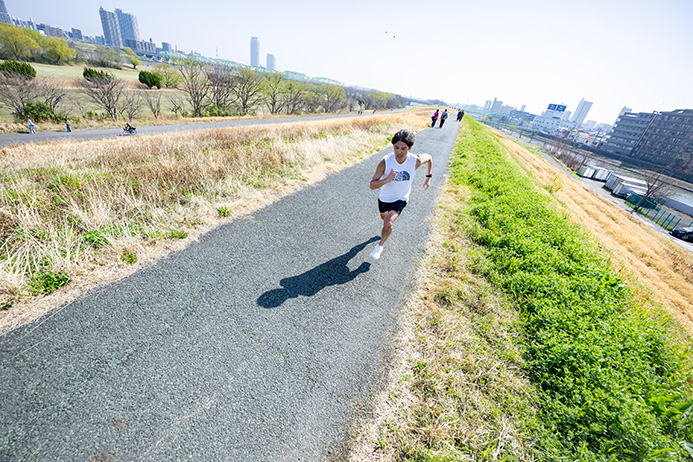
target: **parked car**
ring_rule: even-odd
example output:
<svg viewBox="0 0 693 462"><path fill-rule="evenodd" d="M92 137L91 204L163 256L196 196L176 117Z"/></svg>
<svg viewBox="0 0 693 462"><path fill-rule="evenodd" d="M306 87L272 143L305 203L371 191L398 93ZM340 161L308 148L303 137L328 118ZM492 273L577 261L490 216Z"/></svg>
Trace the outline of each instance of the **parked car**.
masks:
<svg viewBox="0 0 693 462"><path fill-rule="evenodd" d="M680 228L676 228L670 231L670 234L675 237L689 242L693 242L693 227L684 227Z"/></svg>

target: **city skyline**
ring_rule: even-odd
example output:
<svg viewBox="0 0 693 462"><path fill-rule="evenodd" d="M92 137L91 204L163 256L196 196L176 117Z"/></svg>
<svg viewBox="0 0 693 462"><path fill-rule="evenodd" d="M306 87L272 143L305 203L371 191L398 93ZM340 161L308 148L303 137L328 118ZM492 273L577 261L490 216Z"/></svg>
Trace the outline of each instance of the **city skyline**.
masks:
<svg viewBox="0 0 693 462"><path fill-rule="evenodd" d="M261 38L264 48L281 57L281 71L289 70L416 98L441 99L451 103L484 105L484 101L495 98L538 115L551 103L565 104L574 114L581 99L593 102L587 119L612 124L625 105L637 112L668 111L693 107L693 92L688 91L688 76L693 74L693 65L687 57L693 45L693 33L687 23L693 15L693 1L665 0L654 5L643 0L600 2L594 0L578 1L563 5L543 0L529 0L520 4L507 0L482 2L444 0L431 7L404 0L395 8L359 0L350 3L348 20L340 7L299 0L290 5L271 1L262 5L228 5L217 1L200 0L192 10L179 0L167 2L164 16L159 3L139 3L128 0L101 4L106 10L118 8L137 16L142 39L170 43L185 51L214 57L218 46L220 58L248 64L248 40L252 35ZM101 35L97 6L86 0L66 0L58 4L44 0L29 3L16 0L4 0L10 15L26 20L30 19L66 29L78 28L86 35Z"/></svg>

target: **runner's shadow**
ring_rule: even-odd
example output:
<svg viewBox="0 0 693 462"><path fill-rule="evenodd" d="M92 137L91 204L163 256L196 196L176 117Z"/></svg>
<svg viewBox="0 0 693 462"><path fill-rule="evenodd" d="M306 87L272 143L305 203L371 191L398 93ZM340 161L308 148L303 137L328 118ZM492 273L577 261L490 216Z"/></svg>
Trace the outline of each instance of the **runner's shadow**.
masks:
<svg viewBox="0 0 693 462"><path fill-rule="evenodd" d="M280 281L281 289L274 289L266 292L258 298L257 304L265 308L275 308L281 306L285 301L302 295L309 297L314 295L327 286L344 284L356 278L359 274L367 272L370 268L370 263L364 262L356 269L351 272L346 264L370 243L375 242L381 238L376 236L351 248L347 253L326 262L306 272L296 276L285 278Z"/></svg>

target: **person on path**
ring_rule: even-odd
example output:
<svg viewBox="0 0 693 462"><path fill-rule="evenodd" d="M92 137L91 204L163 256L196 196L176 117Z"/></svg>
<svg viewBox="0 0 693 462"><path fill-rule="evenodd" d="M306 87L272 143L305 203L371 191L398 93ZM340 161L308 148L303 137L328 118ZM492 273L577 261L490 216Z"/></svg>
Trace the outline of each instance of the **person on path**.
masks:
<svg viewBox="0 0 693 462"><path fill-rule="evenodd" d="M66 117L65 121L66 127L67 132L71 132L71 129L70 124L68 119Z"/></svg>
<svg viewBox="0 0 693 462"><path fill-rule="evenodd" d="M439 110L437 109L433 115L432 117L432 121L431 128L435 127L435 125L438 119L439 115Z"/></svg>
<svg viewBox="0 0 693 462"><path fill-rule="evenodd" d="M439 128L442 128L445 122L448 117L448 114L447 109L445 109L441 116L440 124Z"/></svg>
<svg viewBox="0 0 693 462"><path fill-rule="evenodd" d="M460 122L464 116L464 112L463 110L459 110L457 114L457 122Z"/></svg>
<svg viewBox="0 0 693 462"><path fill-rule="evenodd" d="M35 125L30 118L27 119L27 123L28 125L30 130L30 134L35 134Z"/></svg>
<svg viewBox="0 0 693 462"><path fill-rule="evenodd" d="M373 250L370 255L375 260L379 259L385 243L392 232L393 224L407 204L410 194L416 169L422 165L426 165L426 177L423 183L423 190L427 190L430 184L432 165L432 157L428 154L412 154L411 150L414 144L415 138L414 134L407 130L400 130L393 137L392 141L394 152L383 157L377 167L374 175L370 183L371 190L381 188L378 201L379 212L383 223L380 240Z"/></svg>

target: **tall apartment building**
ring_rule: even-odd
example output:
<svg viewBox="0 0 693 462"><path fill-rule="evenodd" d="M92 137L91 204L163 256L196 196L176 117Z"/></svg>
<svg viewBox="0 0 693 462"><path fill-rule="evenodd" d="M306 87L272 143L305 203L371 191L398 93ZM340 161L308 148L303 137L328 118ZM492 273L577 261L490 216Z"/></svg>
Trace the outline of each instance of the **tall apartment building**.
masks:
<svg viewBox="0 0 693 462"><path fill-rule="evenodd" d="M267 69L272 70L276 70L276 65L275 56L272 54L267 54L267 60L266 65Z"/></svg>
<svg viewBox="0 0 693 462"><path fill-rule="evenodd" d="M124 43L128 40L140 41L140 37L137 19L134 15L128 13L124 13L121 9L115 8L115 13L117 17L120 29L122 42Z"/></svg>
<svg viewBox="0 0 693 462"><path fill-rule="evenodd" d="M676 163L687 168L693 156L693 109L679 109L672 111L659 113L648 127L639 143L635 146L630 155L634 157L642 158L653 162L668 165Z"/></svg>
<svg viewBox="0 0 693 462"><path fill-rule="evenodd" d="M251 53L251 58L250 62L252 67L256 67L260 66L260 62L259 58L260 54L260 48L259 39L256 37L251 37L250 47Z"/></svg>
<svg viewBox="0 0 693 462"><path fill-rule="evenodd" d="M0 0L0 22L4 22L6 23L13 24L12 18L9 14L5 4L4 0Z"/></svg>
<svg viewBox="0 0 693 462"><path fill-rule="evenodd" d="M115 9L115 12L106 11L101 6L99 10L106 44L114 47L121 48L128 45L129 41L140 42L140 35L136 16L126 13L119 9Z"/></svg>
<svg viewBox="0 0 693 462"><path fill-rule="evenodd" d="M642 139L648 126L652 123L657 114L656 112L650 113L636 113L628 112L620 115L616 121L610 137L606 142L603 148L608 152L624 155L629 155L633 149Z"/></svg>
<svg viewBox="0 0 693 462"><path fill-rule="evenodd" d="M99 12L106 45L121 48L123 47L123 42L117 15L113 12L106 11L100 6Z"/></svg>
<svg viewBox="0 0 693 462"><path fill-rule="evenodd" d="M571 121L577 123L575 124L581 125L584 121L588 113L592 106L593 102L589 102L581 99L574 114L573 115Z"/></svg>

